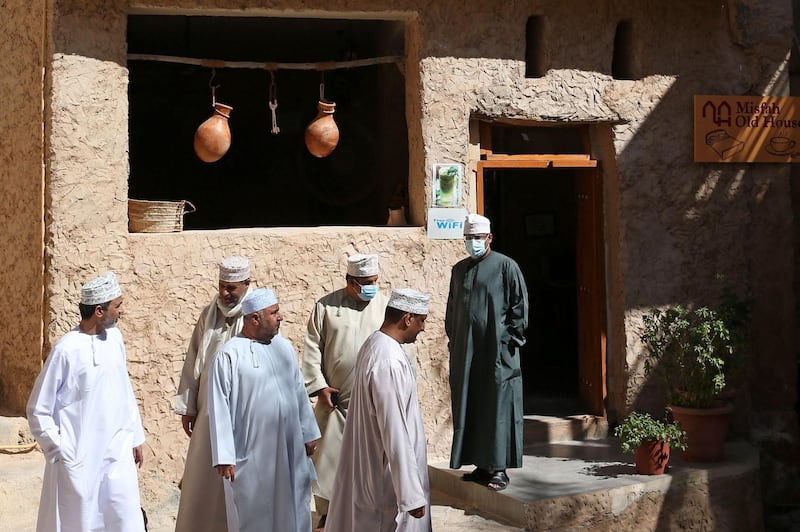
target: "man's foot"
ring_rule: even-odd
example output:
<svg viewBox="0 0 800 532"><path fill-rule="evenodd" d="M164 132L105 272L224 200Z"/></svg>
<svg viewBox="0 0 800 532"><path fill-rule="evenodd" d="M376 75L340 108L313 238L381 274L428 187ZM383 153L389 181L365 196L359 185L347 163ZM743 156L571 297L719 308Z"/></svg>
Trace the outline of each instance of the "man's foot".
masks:
<svg viewBox="0 0 800 532"><path fill-rule="evenodd" d="M472 472L462 475L462 480L471 482L475 482L481 484L486 484L490 479L492 475L489 471L481 468L475 468Z"/></svg>
<svg viewBox="0 0 800 532"><path fill-rule="evenodd" d="M492 475L488 482L487 486L490 490L497 491L501 491L505 489L511 481L505 472L506 471L495 471Z"/></svg>
<svg viewBox="0 0 800 532"><path fill-rule="evenodd" d="M315 532L324 532L325 525L326 523L327 514L323 514L320 518L315 529Z"/></svg>

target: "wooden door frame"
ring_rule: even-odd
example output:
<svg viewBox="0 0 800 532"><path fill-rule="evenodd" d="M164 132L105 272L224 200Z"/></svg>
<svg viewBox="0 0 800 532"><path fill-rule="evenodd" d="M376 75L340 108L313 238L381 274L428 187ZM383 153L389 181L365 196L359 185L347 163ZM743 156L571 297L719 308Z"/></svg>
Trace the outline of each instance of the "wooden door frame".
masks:
<svg viewBox="0 0 800 532"><path fill-rule="evenodd" d="M585 392L591 396L586 406L594 415L606 417L607 379L607 339L605 312L604 260L602 240L603 222L601 191L603 187L597 186L598 193L592 199L594 207L591 211L594 217L594 241L587 251L594 259L597 274L599 278L591 299L592 311L600 314L592 319L592 323L582 325L591 329L586 341L586 345L578 345L579 374L581 370L582 357L589 356L599 357L599 364L590 364L595 370L590 382L580 382L582 398ZM594 170L599 178L598 161L585 154L533 154L515 155L493 154L490 148L481 148L482 160L477 162L476 189L476 199L477 213L485 214L484 197L484 171L498 169L558 169ZM579 255L575 260L581 260Z"/></svg>

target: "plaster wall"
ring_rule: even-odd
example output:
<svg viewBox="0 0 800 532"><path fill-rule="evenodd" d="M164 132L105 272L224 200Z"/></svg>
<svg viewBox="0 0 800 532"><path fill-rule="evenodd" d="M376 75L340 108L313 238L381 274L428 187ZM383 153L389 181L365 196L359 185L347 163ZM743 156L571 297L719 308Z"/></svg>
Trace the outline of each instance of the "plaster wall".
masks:
<svg viewBox="0 0 800 532"><path fill-rule="evenodd" d="M3 325L0 335L0 414L18 413L23 410L29 392L41 366L43 299L43 200L44 194L43 147L43 104L42 100L45 4L16 0L4 3L0 31L4 37L0 41L0 99L7 104L0 118L0 199L0 286L4 287L5 303L0 310L0 321Z"/></svg>
<svg viewBox="0 0 800 532"><path fill-rule="evenodd" d="M786 94L785 63L791 39L789 2L711 2L611 1L591 4L591 13L581 1L466 2L378 1L239 1L234 9L226 2L177 0L130 4L122 0L61 0L52 2L49 53L46 221L46 343L52 342L77 322L77 296L81 282L107 269L116 270L125 289L127 311L121 326L127 342L130 371L148 434L148 456L143 474L145 499L169 505L181 472L187 442L171 409L184 350L197 315L213 294L217 259L233 253L252 258L258 285L276 288L286 317L282 333L299 348L303 327L314 299L341 285L346 254L369 251L381 254L383 288L412 285L432 293L431 315L418 346L420 395L432 459L448 455L450 434L447 351L442 321L450 266L463 256L461 241L428 241L423 227L393 228L248 229L151 235L127 233L127 77L125 53L125 18L128 12L361 17L391 17L407 20L406 102L409 126L411 222L422 226L431 190L430 167L434 162L457 161L474 170L475 150L469 145L469 120L474 116L554 123L594 124L592 146L604 169L609 348L609 411L623 413L647 391L638 339L642 313L655 306L699 300L709 295L717 272L754 291L754 377L751 383L755 424L782 424L786 437L797 438L787 414L794 402L792 318L789 170L785 165L713 165L692 163L692 94ZM534 13L547 17L550 72L542 78L525 79L525 20ZM610 76L614 29L621 18L631 19L637 36L634 57L637 80L617 81ZM464 188L466 205L475 206L474 172L470 172Z"/></svg>

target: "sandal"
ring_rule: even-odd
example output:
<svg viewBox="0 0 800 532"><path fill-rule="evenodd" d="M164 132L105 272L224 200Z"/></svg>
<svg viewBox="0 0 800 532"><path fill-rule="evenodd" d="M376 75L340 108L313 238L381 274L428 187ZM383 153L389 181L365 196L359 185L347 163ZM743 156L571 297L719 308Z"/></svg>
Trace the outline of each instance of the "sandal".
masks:
<svg viewBox="0 0 800 532"><path fill-rule="evenodd" d="M487 486L490 490L497 491L501 491L507 488L507 487L510 482L508 475L503 471L496 471L491 477L488 482Z"/></svg>
<svg viewBox="0 0 800 532"><path fill-rule="evenodd" d="M466 473L461 477L463 481L475 482L481 484L486 484L491 477L491 473L487 470L480 468L475 468L471 473Z"/></svg>

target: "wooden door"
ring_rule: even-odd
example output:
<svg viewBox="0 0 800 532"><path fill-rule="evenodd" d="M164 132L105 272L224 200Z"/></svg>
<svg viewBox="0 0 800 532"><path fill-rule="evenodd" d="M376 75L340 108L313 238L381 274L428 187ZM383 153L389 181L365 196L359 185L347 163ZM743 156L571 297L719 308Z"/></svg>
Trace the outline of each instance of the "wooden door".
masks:
<svg viewBox="0 0 800 532"><path fill-rule="evenodd" d="M584 405L595 415L605 416L606 378L606 335L604 273L604 253L601 179L597 168L576 170L577 219L576 257L578 330L579 374L579 394Z"/></svg>

